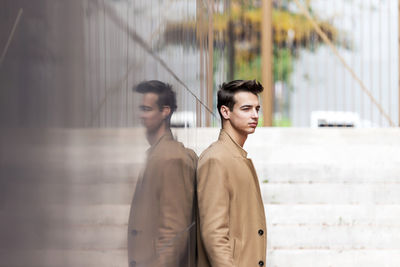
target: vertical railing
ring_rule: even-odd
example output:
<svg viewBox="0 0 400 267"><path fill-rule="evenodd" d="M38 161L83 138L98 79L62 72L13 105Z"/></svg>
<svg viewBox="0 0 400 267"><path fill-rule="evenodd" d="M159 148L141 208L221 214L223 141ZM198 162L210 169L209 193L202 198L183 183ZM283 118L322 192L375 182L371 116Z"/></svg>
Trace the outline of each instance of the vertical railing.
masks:
<svg viewBox="0 0 400 267"><path fill-rule="evenodd" d="M261 66L262 70L262 82L264 86L264 91L262 97L262 106L264 122L264 126L272 126L273 100L273 75L272 68L273 64L272 29L272 2L268 0L262 0L262 28L261 26L262 34L262 43L261 47L262 53L262 62Z"/></svg>
<svg viewBox="0 0 400 267"><path fill-rule="evenodd" d="M175 88L181 96L177 101L185 101L184 96L188 94L193 102L179 105L193 111L198 126L211 126L212 122L216 117L212 109L213 99L213 14L214 0L208 0L209 5L205 5L200 1L196 1L196 18L183 18L176 26L178 30L183 31L181 40L176 40L174 44L177 49L184 46L197 46L199 69L199 75L195 75L197 70L185 71L187 67L179 67L180 63L173 64L169 61L178 57L160 49L155 44L162 45L165 24L170 22L164 16L152 19L151 27L146 24L146 28L151 28L149 34L141 28L142 20L136 18L134 22L129 21L130 12L124 12L105 1L88 0L94 10L86 17L88 23L98 27L95 31L100 38L94 40L89 26L86 37L88 45L94 45L100 41L99 54L89 56L88 62L95 60L100 61L94 68L101 68L102 73L97 73L95 78L104 90L102 94L98 92L98 88L90 88L93 93L99 97L95 101L91 95L94 107L86 126L92 126L108 127L116 124L121 126L122 121L118 118L134 110L135 101L122 101L123 107L118 107L118 100L122 97L121 92L125 90L127 95L132 94L131 89L134 84L144 79L161 79L173 84ZM153 75L145 72L145 67L154 69ZM87 75L92 79L95 73L90 68ZM187 40L183 37L191 33L195 38ZM126 43L121 41L115 37L126 37ZM119 60L123 65L111 65ZM133 121L125 121L126 125L131 125ZM127 51L125 56L117 51ZM161 9L161 5L153 5L157 9ZM183 58L181 64L189 64ZM153 8L152 4L147 4L147 8ZM195 85L195 76L199 86ZM184 27L193 27L192 33L190 29ZM167 4L163 4L164 8L168 8ZM100 16L100 21L95 18ZM188 79L188 73L192 78ZM129 54L130 49L133 54ZM143 64L142 68L138 67ZM128 64L129 60L132 64Z"/></svg>
<svg viewBox="0 0 400 267"><path fill-rule="evenodd" d="M214 56L213 58L214 50L214 28L213 24L215 5L214 0L208 0L208 53L207 76L207 93L206 102L208 107L212 110L213 110L213 102L214 86L213 79L214 75L213 70L213 66ZM207 114L206 117L206 126L211 126L212 114Z"/></svg>

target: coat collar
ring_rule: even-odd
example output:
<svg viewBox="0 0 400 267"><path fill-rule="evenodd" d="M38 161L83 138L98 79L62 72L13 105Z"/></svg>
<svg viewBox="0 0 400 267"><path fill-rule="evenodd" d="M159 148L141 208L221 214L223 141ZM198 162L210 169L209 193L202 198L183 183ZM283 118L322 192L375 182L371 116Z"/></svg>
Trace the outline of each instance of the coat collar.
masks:
<svg viewBox="0 0 400 267"><path fill-rule="evenodd" d="M247 153L240 145L236 143L228 133L223 129L221 129L218 140L222 141L229 149L233 155L242 157L247 158Z"/></svg>
<svg viewBox="0 0 400 267"><path fill-rule="evenodd" d="M154 144L146 151L148 155L154 154L153 153L157 148L160 144L161 143L166 142L164 141L169 141L173 140L173 136L171 131L169 130L157 140L155 144Z"/></svg>

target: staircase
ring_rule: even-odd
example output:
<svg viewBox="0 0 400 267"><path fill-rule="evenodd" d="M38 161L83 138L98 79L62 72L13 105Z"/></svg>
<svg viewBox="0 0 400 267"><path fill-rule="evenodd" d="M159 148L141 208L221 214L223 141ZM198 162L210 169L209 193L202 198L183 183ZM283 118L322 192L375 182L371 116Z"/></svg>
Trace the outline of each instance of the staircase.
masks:
<svg viewBox="0 0 400 267"><path fill-rule="evenodd" d="M330 267L374 267L378 266L395 267L400 266L400 131L395 129L293 129L262 128L257 130L255 134L248 139L247 148L254 161L260 179L268 225L268 267L303 267L307 266Z"/></svg>
<svg viewBox="0 0 400 267"><path fill-rule="evenodd" d="M249 136L245 146L257 169L264 201L268 226L268 267L400 267L400 129L305 129L259 128L254 135ZM52 130L26 134L16 133L8 134L9 138L0 140L5 152L1 154L2 174L0 193L0 266L40 266L44 267L69 266L85 266L108 267L127 266L126 239L129 208L137 176L144 160L144 152L148 146L141 129L77 130ZM219 130L214 128L200 129L179 129L173 131L177 138L199 153L218 137Z"/></svg>
<svg viewBox="0 0 400 267"><path fill-rule="evenodd" d="M52 129L26 133L12 132L7 140L0 140L7 146L2 148L8 153L2 157L2 166L0 196L0 267L7 267L68 267L85 267L94 266L109 267L128 266L126 247L127 239L127 224L130 204L135 187L136 178L143 162L147 144L144 138L143 130L131 129Z"/></svg>

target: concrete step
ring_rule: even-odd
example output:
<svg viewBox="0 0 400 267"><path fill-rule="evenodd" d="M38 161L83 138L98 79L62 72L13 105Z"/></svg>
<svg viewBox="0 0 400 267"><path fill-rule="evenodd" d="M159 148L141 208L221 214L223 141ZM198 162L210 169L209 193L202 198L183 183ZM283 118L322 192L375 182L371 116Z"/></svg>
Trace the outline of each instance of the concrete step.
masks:
<svg viewBox="0 0 400 267"><path fill-rule="evenodd" d="M256 129L255 133L249 136L246 144L250 147L259 144L259 140L264 142L260 143L264 146L271 145L275 145L283 147L289 147L303 145L312 149L319 146L331 144L337 146L357 145L366 146L372 145L383 146L387 145L392 146L396 146L400 145L399 134L400 136L400 129L396 128L376 128L364 129L348 128L344 129L334 128L315 129L305 128L290 128L268 127L260 127Z"/></svg>
<svg viewBox="0 0 400 267"><path fill-rule="evenodd" d="M265 128L257 128L254 134L248 136L245 146L250 155L260 155L260 157L252 157L267 160L291 159L307 161L311 155L311 159L320 160L326 158L340 159L335 156L342 155L357 154L361 158L373 157L373 159L379 159L381 155L399 155L397 149L400 145L400 129L396 128L356 129L320 129L298 128L275 128L267 127ZM220 129L216 128L195 128L191 129L173 129L173 133L178 139L186 144L195 148L196 152L200 153L213 142L217 140Z"/></svg>
<svg viewBox="0 0 400 267"><path fill-rule="evenodd" d="M126 249L127 245L127 225L72 225L62 224L46 225L46 228L42 227L20 222L17 226L18 232L14 232L10 231L1 233L2 244L5 240L11 240L7 244L3 244L0 249L8 249L21 250L38 249L43 250L48 249L67 250L71 249L78 250L103 250ZM19 242L14 242L15 239Z"/></svg>
<svg viewBox="0 0 400 267"><path fill-rule="evenodd" d="M57 205L43 205L39 207L32 207L28 213L23 209L16 209L12 207L0 210L0 217L3 218L3 222L25 222L30 224L42 221L44 219L37 216L36 215L40 213L45 218L46 224L51 225L116 225L126 225L129 218L130 206L129 204L117 205L64 205L61 204Z"/></svg>
<svg viewBox="0 0 400 267"><path fill-rule="evenodd" d="M400 225L395 225L390 226L384 225L370 225L366 224L344 225L312 224L306 224L302 225L298 224L278 224L274 225L268 224L267 234L268 236L268 248L273 250L280 249L326 249L341 250L364 249L400 249ZM127 225L57 225L48 227L41 243L37 244L32 243L32 247L25 245L22 247L13 247L16 249L23 248L50 249L100 250L126 249L127 231Z"/></svg>
<svg viewBox="0 0 400 267"><path fill-rule="evenodd" d="M29 228L31 224L19 225L19 229L24 229L26 233L30 232L32 234L38 236L37 243L33 242L12 244L12 246L0 247L0 250L3 249L11 248L15 250L43 249L72 250L104 250L127 249L128 223L124 225L70 225L66 224L46 225L46 229L41 233L36 233ZM18 233L17 233L11 232L0 234L2 241L6 240L10 240L17 235L18 239L22 236ZM176 244L183 241L186 236L179 233L170 241ZM182 227L181 231L186 231ZM34 241L32 238L28 241ZM188 231L196 228L191 228Z"/></svg>
<svg viewBox="0 0 400 267"><path fill-rule="evenodd" d="M127 249L127 224L125 225L64 225L60 225L49 229L48 234L50 238L47 245L46 243L47 248L58 249L91 250L95 249L98 250L104 250Z"/></svg>
<svg viewBox="0 0 400 267"><path fill-rule="evenodd" d="M384 182L395 182L399 180L400 166L400 130L395 128L391 129L323 129L269 128L258 128L255 133L249 136L245 146L249 156L253 161L261 181L266 180L280 182L290 181L295 182L325 182L329 181L344 182L371 182L375 181ZM202 128L200 129L174 129L175 135L187 144L192 145L198 154L218 138L219 129L211 128Z"/></svg>
<svg viewBox="0 0 400 267"><path fill-rule="evenodd" d="M331 183L309 184L261 184L261 189L263 200L265 204L324 204L328 205L343 204L359 204L394 205L400 205L400 184L335 184Z"/></svg>
<svg viewBox="0 0 400 267"><path fill-rule="evenodd" d="M134 193L135 185L134 183L103 183L83 184L53 183L39 184L35 185L31 183L21 183L16 186L8 187L3 198L10 206L16 207L20 206L22 207L28 203L34 203L38 206L49 204L67 205L100 205L104 204L109 205L130 204ZM7 207L7 203L3 204Z"/></svg>
<svg viewBox="0 0 400 267"><path fill-rule="evenodd" d="M356 161L344 163L334 161L322 163L286 162L270 162L262 160L256 160L254 163L260 182L267 181L270 183L283 183L287 182L294 183L372 183L400 183L400 163L388 161L384 162L374 162Z"/></svg>
<svg viewBox="0 0 400 267"><path fill-rule="evenodd" d="M1 257L0 266L3 267L18 267L22 266L37 267L59 267L82 266L88 267L92 266L101 267L125 267L128 265L126 249L88 250L67 250L47 249L45 250L0 250L0 259Z"/></svg>
<svg viewBox="0 0 400 267"><path fill-rule="evenodd" d="M342 267L346 266L351 267L396 267L400 266L400 250L395 249L393 250L384 250L378 249L374 250L370 249L342 250L318 249L282 249L278 250L269 250L267 257L267 266L272 267L303 267L307 266L324 267Z"/></svg>
<svg viewBox="0 0 400 267"><path fill-rule="evenodd" d="M379 266L388 267L396 267L400 266L400 250L373 250L369 249L349 250L303 249L301 250L283 249L278 250L268 250L267 255L267 266L274 267L301 267L308 266L323 267L327 266L334 267L341 267L345 266L358 267L375 267ZM127 267L127 255L125 250L53 250L37 251L0 251L1 260L0 267L16 267L18 266L45 267L93 266L100 267Z"/></svg>
<svg viewBox="0 0 400 267"><path fill-rule="evenodd" d="M307 205L290 204L284 205L279 205L265 204L265 212L267 219L267 223L272 227L276 225L286 226L297 225L302 226L309 225L322 226L320 225L337 226L393 226L400 226L400 205L317 205L313 204Z"/></svg>
<svg viewBox="0 0 400 267"><path fill-rule="evenodd" d="M286 214L279 216L283 211L276 212L271 206L267 206L268 240L270 249L366 249L400 249L400 222L398 213L389 215L399 210L386 207L386 211L376 214L375 216L382 215L387 216L376 220L373 216L364 220L369 215L359 211L366 208L359 208L357 217L349 212L356 210L353 206L344 213L340 213L340 209L336 206L336 213L328 214L329 208L324 209L324 214L311 214L312 207L308 207L301 210L296 207L287 210ZM35 248L72 249L121 249L126 248L127 228L127 220L124 224L74 224L60 223L47 225L42 244L33 243ZM32 224L28 221L25 227L19 226L19 228L27 230ZM303 215L302 221L295 218L301 216L301 211ZM298 210L292 214L288 213L294 209ZM322 213L321 208L314 211ZM16 234L12 233L8 234L12 236Z"/></svg>
<svg viewBox="0 0 400 267"><path fill-rule="evenodd" d="M292 203L303 204L400 204L400 183L364 183L360 184L328 183L315 183L311 184L297 183L262 183L261 188L264 202L268 204L288 204ZM9 200L12 200L14 205L18 203L22 205L27 202L34 202L38 204L57 204L80 205L98 205L107 204L111 205L122 204L130 204L134 191L135 185L128 183L66 184L48 184L34 185L27 183L9 189L6 194L10 196Z"/></svg>
<svg viewBox="0 0 400 267"><path fill-rule="evenodd" d="M369 225L374 225L389 226L400 225L400 205L324 205L310 204L306 205L292 204L266 204L264 206L268 224L272 226L277 225L332 225L336 226L347 225L358 225L362 226ZM123 205L77 205L73 206L59 205L45 205L40 207L32 208L28 214L25 210L7 209L1 211L0 215L4 221L21 221L33 223L41 219L34 216L40 211L45 217L46 222L50 225L64 224L73 225L126 225L128 220L130 208L129 204Z"/></svg>
<svg viewBox="0 0 400 267"><path fill-rule="evenodd" d="M321 249L344 250L373 249L393 249L400 250L400 225L391 226L371 225L309 225L311 224L301 225L296 224L294 225L278 225L268 228L268 247L273 250L280 249Z"/></svg>
<svg viewBox="0 0 400 267"><path fill-rule="evenodd" d="M268 140L257 138L259 140L252 140L257 144L250 144L246 147L250 156L254 158L258 158L268 162L316 163L322 163L339 162L343 164L357 162L369 162L373 164L376 162L381 163L387 161L384 159L392 159L391 162L399 162L398 156L400 155L398 149L400 145L393 145L389 144L385 145L366 144L364 145L356 145L352 143L344 144L337 144L334 139L331 143L314 146L310 146L303 144L291 145L281 145L268 143Z"/></svg>
<svg viewBox="0 0 400 267"><path fill-rule="evenodd" d="M62 164L55 164L41 167L37 165L25 166L14 165L1 168L0 175L5 179L1 182L17 186L21 183L42 184L81 184L104 183L131 183L136 180L143 166L144 165L139 163L127 164L100 163L92 164L83 163L85 159L81 159L82 162L79 164L73 164L67 161Z"/></svg>

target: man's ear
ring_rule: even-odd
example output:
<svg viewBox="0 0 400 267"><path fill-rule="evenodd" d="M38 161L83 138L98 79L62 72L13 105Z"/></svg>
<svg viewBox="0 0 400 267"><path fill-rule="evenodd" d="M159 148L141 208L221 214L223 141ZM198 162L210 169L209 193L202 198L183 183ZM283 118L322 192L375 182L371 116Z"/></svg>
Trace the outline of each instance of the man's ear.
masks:
<svg viewBox="0 0 400 267"><path fill-rule="evenodd" d="M163 118L164 119L166 119L171 113L171 108L168 106L163 106L162 112Z"/></svg>
<svg viewBox="0 0 400 267"><path fill-rule="evenodd" d="M230 119L230 110L227 106L223 105L222 105L220 109L221 114L223 118L227 120Z"/></svg>

